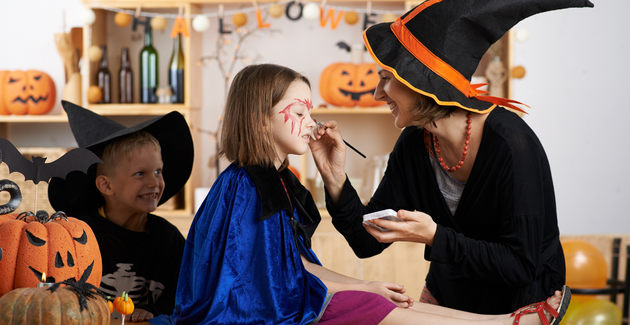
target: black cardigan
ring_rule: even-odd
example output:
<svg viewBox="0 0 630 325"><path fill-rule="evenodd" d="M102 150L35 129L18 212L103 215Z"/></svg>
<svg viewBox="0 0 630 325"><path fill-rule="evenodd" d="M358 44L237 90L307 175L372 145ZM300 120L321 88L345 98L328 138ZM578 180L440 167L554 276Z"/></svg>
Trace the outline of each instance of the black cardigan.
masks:
<svg viewBox="0 0 630 325"><path fill-rule="evenodd" d="M402 132L389 159L388 166L379 187L367 206L363 206L351 184L347 179L340 202L334 206L327 196L327 206L335 226L346 238L356 255L363 258L378 254L390 245L378 243L361 225L363 214L388 208L422 211L430 215L438 225L432 247L426 246L424 258L432 263L425 282L429 290L441 305L461 310L482 313L507 313L527 304L543 300L565 283L565 261L559 238L554 191L549 164L543 148L535 134L523 120L516 115L500 107L492 111L485 122L482 140L474 165L454 216L450 211L439 189L424 143L422 129L410 126Z"/></svg>

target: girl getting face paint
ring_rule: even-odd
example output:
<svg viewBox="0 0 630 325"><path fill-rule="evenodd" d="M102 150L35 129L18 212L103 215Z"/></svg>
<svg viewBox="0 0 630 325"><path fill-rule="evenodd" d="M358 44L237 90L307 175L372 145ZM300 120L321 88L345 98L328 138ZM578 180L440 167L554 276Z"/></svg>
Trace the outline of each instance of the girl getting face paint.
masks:
<svg viewBox="0 0 630 325"><path fill-rule="evenodd" d="M303 155L307 150L309 139L311 135L311 131L316 125L310 115L312 108L311 91L308 85L301 81L294 81L289 88L283 98L278 104L274 106L272 119L273 139L278 158L276 165L280 165L289 154Z"/></svg>

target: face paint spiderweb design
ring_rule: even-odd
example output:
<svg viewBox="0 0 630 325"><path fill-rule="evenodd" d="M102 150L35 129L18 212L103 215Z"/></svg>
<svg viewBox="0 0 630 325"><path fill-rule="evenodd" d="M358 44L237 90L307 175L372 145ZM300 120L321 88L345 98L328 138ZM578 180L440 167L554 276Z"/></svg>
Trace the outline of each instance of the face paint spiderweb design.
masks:
<svg viewBox="0 0 630 325"><path fill-rule="evenodd" d="M284 114L284 120L285 124L290 118L291 120L291 134L293 134L295 124L299 122L299 129L298 136L300 135L302 128L302 123L306 116L302 117L298 122L298 120L295 116L291 115L291 114L290 110L293 105L298 104L303 104L308 108L306 109L310 112L312 108L312 103L310 99L306 99L302 100L296 98L294 102L285 107L286 108L279 112L279 114Z"/></svg>

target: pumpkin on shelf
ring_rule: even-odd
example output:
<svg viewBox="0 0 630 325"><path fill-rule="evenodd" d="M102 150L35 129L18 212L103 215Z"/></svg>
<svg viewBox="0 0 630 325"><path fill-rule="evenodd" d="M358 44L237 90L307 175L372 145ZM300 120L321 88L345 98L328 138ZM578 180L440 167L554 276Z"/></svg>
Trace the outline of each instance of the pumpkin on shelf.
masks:
<svg viewBox="0 0 630 325"><path fill-rule="evenodd" d="M373 97L374 92L379 81L376 64L372 63L363 63L359 64L349 63L334 63L325 68L321 75L320 79L319 88L322 99L331 105L345 107L352 107L356 106L363 107L373 107L383 105L383 102L376 101Z"/></svg>
<svg viewBox="0 0 630 325"><path fill-rule="evenodd" d="M16 115L40 115L48 113L55 106L56 92L56 88L54 82L50 76L42 71L32 70L25 71L19 70L0 73L0 114L5 115L15 114Z"/></svg>
<svg viewBox="0 0 630 325"><path fill-rule="evenodd" d="M51 324L99 324L108 325L110 321L110 315L108 306L106 302L104 293L94 286L85 282L91 274L93 265L89 265L78 282L73 278L55 284L51 287L23 288L14 289L0 298L0 320L6 325L31 323L44 325Z"/></svg>
<svg viewBox="0 0 630 325"><path fill-rule="evenodd" d="M102 274L102 261L99 247L91 228L84 222L76 218L68 217L62 212L53 213L50 217L46 211L41 210L34 214L30 212L24 212L17 215L0 215L0 297L15 288L34 287L39 283L44 271L47 276L46 281L51 282L79 277L91 264L94 269L87 282L95 286L100 286Z"/></svg>

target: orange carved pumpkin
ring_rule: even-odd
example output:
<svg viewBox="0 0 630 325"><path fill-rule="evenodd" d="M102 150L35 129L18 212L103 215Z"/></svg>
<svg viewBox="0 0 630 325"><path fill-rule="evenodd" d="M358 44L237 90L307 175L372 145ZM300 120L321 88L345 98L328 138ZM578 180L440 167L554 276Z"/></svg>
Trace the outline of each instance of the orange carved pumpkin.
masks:
<svg viewBox="0 0 630 325"><path fill-rule="evenodd" d="M385 103L374 100L373 95L379 80L376 64L372 63L353 64L351 63L334 63L326 68L322 73L319 84L320 94L323 100L334 106L351 107L357 106L362 107L372 107L382 105Z"/></svg>
<svg viewBox="0 0 630 325"><path fill-rule="evenodd" d="M6 78L9 72L10 71L4 70L0 70L0 115L10 115L10 114L5 104L4 97L3 85L7 84L5 77Z"/></svg>
<svg viewBox="0 0 630 325"><path fill-rule="evenodd" d="M2 103L0 103L0 113L5 115L9 114L22 115L28 114L33 115L39 115L48 113L54 107L56 96L56 88L54 82L50 76L43 72L35 70L22 71L20 70L9 71L0 82L0 88Z"/></svg>
<svg viewBox="0 0 630 325"><path fill-rule="evenodd" d="M66 217L55 214L49 217L44 211L38 211L36 216L10 215L0 215L0 297L15 288L35 287L37 283L41 282L42 274L46 273L46 282L62 281L71 278L80 278L88 266L94 263L93 270L86 282L98 287L101 281L102 273L102 260L97 241L90 227L83 221L70 217Z"/></svg>

